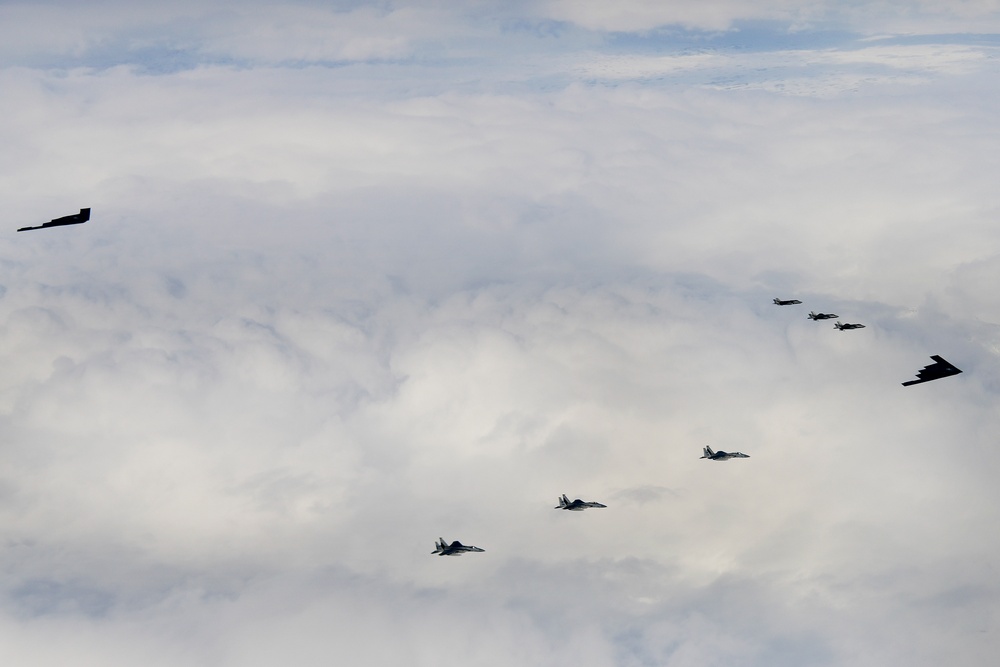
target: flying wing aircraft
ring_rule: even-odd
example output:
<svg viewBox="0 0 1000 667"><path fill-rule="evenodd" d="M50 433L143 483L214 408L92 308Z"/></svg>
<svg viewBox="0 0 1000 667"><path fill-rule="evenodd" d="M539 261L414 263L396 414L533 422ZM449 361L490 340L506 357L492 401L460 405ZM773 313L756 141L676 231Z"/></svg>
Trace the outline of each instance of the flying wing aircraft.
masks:
<svg viewBox="0 0 1000 667"><path fill-rule="evenodd" d="M778 298L774 298L773 301L775 305L783 306L788 305L794 305L803 303L799 300L794 299L788 300L782 300Z"/></svg>
<svg viewBox="0 0 1000 667"><path fill-rule="evenodd" d="M807 317L812 320L816 321L820 320L833 319L839 317L839 316L835 314L817 313L811 311Z"/></svg>
<svg viewBox="0 0 1000 667"><path fill-rule="evenodd" d="M938 355L932 355L931 357L936 363L926 366L917 373L918 379L905 382L902 383L903 387L926 382L962 373L963 371L959 369Z"/></svg>
<svg viewBox="0 0 1000 667"><path fill-rule="evenodd" d="M479 547L463 545L458 541L454 541L449 546L443 538L438 538L435 544L436 548L432 553L441 556L457 556L467 552L484 552L485 550Z"/></svg>
<svg viewBox="0 0 1000 667"><path fill-rule="evenodd" d="M856 329L865 328L864 324L840 323L839 321L834 324L835 328L842 331Z"/></svg>
<svg viewBox="0 0 1000 667"><path fill-rule="evenodd" d="M587 502L577 499L569 501L567 496L564 494L558 499L559 505L553 509L560 509L572 511L582 511L588 508L606 508L606 505L596 502Z"/></svg>
<svg viewBox="0 0 1000 667"><path fill-rule="evenodd" d="M729 453L722 451L715 452L707 445L704 449L704 455L700 458L720 461L724 461L733 458L749 458L749 456L740 452Z"/></svg>
<svg viewBox="0 0 1000 667"><path fill-rule="evenodd" d="M91 208L82 208L79 213L54 219L48 222L38 226L34 226L24 227L17 229L18 232L60 226L80 224L87 222L90 218Z"/></svg>

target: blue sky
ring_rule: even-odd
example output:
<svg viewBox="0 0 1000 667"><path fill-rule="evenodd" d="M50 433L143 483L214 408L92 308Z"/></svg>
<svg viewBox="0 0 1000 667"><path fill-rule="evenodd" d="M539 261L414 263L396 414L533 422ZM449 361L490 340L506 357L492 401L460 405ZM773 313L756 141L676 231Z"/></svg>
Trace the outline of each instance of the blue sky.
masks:
<svg viewBox="0 0 1000 667"><path fill-rule="evenodd" d="M787 1L770 3L346 3L142 5L0 4L0 182L9 230L0 240L0 461L0 659L4 664L193 665L432 664L449 657L480 665L784 665L985 664L997 651L996 505L1000 244L997 228L997 9L992 3L830 4ZM937 353L966 372L937 382L902 388ZM92 206L89 224L20 234L13 230ZM429 555L439 535L487 549L449 560ZM609 505L580 514L552 511L560 493ZM813 309L867 326L847 333L805 317ZM698 460L704 445L751 454L722 464ZM802 306L774 307L773 297L801 298Z"/></svg>

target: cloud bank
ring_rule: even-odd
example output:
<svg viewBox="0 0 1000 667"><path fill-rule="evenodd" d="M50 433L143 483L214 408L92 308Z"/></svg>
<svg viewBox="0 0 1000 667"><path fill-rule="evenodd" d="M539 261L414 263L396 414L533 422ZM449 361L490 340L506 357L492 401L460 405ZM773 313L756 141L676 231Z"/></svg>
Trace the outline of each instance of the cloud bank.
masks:
<svg viewBox="0 0 1000 667"><path fill-rule="evenodd" d="M57 4L5 7L1 78L0 169L8 232L0 237L0 458L0 627L3 664L197 665L430 664L453 658L485 665L787 665L982 664L995 654L996 554L996 446L1000 304L994 296L998 267L994 45L963 34L913 44L902 34L821 39L822 29L858 30L819 11L777 2L758 15L736 2L706 18L625 5L612 16L585 4L497 9L488 4L278 5L259 15L224 5L86 13ZM769 38L803 31L805 46L743 49L707 33L691 41L600 34L673 24L718 31L757 17L787 22ZM928 385L899 387L938 353L967 372ZM14 230L84 207L95 211L88 225L18 234ZM446 559L429 556L437 536L482 546L487 552ZM552 511L561 492L609 505L580 514ZM868 327L844 333L804 317L813 308ZM722 464L698 460L703 445L751 454ZM935 32L951 29L931 5L911 5ZM802 307L774 307L773 296L801 298Z"/></svg>

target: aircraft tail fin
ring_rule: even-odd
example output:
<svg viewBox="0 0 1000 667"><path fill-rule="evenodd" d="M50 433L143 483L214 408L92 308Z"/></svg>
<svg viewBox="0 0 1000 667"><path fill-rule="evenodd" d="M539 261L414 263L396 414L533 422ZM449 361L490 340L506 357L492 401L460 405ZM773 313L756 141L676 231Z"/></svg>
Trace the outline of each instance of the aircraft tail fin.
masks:
<svg viewBox="0 0 1000 667"><path fill-rule="evenodd" d="M79 216L82 221L89 221L91 213L91 208L81 208Z"/></svg>

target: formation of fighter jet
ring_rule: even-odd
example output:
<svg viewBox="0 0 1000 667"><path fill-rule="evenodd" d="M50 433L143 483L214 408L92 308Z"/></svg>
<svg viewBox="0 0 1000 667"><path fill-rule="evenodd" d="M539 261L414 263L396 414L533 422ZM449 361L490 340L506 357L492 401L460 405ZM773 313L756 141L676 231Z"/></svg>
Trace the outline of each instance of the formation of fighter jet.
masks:
<svg viewBox="0 0 1000 667"><path fill-rule="evenodd" d="M33 226L18 228L17 232L41 229L46 228L60 226L80 224L87 222L90 218L91 208L82 208L78 214L74 214L54 219L48 222L38 226Z"/></svg>
<svg viewBox="0 0 1000 667"><path fill-rule="evenodd" d="M865 328L864 324L840 323L839 321L834 324L835 328L842 331L856 329Z"/></svg>
<svg viewBox="0 0 1000 667"><path fill-rule="evenodd" d="M935 363L926 366L917 373L918 379L901 383L903 387L918 384L962 373L962 371L938 355L931 355ZM81 208L79 213L53 219L40 225L18 228L17 232L41 229L52 227L82 224L90 220L91 208ZM442 556L456 556L471 552L484 552L485 550L476 546L464 545L459 541L454 541L449 544L441 537L435 543L435 549L431 554ZM589 508L606 508L607 506L598 502L590 502L577 499L570 501L564 493L558 500L559 505L554 508L570 511L582 511ZM702 459L724 461L735 458L750 458L745 453L737 452L713 451L710 446L704 446ZM838 321L833 325L838 331L865 328L863 324L842 323ZM836 314L810 312L807 318L816 321L837 318ZM802 304L800 300L794 299L784 300L774 297L773 304L781 306Z"/></svg>
<svg viewBox="0 0 1000 667"><path fill-rule="evenodd" d="M932 355L931 357L936 363L926 366L917 373L918 379L905 382L902 383L903 387L926 382L958 374L963 372L939 355Z"/></svg>
<svg viewBox="0 0 1000 667"><path fill-rule="evenodd" d="M825 313L817 313L811 310L807 318L815 321L833 319L839 317L837 314ZM839 330L847 330L865 328L865 325L861 324L841 323L837 321L834 326ZM774 304L781 306L800 304L803 302L795 299L789 300L782 300L778 298L773 299Z"/></svg>
<svg viewBox="0 0 1000 667"><path fill-rule="evenodd" d="M721 450L717 452L713 451L710 446L705 446L703 456L699 458L721 461L728 460L734 458L749 458L749 456L740 452L729 453Z"/></svg>
<svg viewBox="0 0 1000 667"><path fill-rule="evenodd" d="M560 509L572 511L582 511L588 508L606 508L607 506L598 502L587 502L577 499L569 501L567 496L564 493L559 499L559 505L553 509Z"/></svg>
<svg viewBox="0 0 1000 667"><path fill-rule="evenodd" d="M474 546L467 546L456 540L449 545L443 538L439 538L435 543L436 549L430 553L442 556L458 556L467 552L484 552L484 549Z"/></svg>

